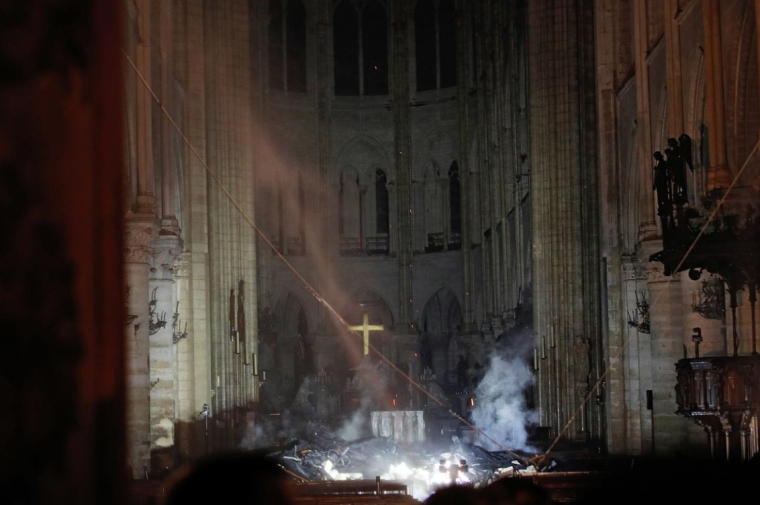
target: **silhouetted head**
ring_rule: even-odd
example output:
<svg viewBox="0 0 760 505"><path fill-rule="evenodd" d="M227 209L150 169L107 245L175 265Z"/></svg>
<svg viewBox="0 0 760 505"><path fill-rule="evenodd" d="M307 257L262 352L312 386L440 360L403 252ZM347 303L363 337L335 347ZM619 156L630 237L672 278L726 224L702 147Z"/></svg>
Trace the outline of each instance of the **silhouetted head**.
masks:
<svg viewBox="0 0 760 505"><path fill-rule="evenodd" d="M469 487L461 486L452 486L437 491L424 502L425 505L484 505L489 502L484 501L482 494Z"/></svg>
<svg viewBox="0 0 760 505"><path fill-rule="evenodd" d="M269 505L290 504L291 500L286 490L282 470L273 462L265 458L244 453L235 453L216 457L205 460L192 467L187 475L176 483L169 491L165 505L218 504L231 505Z"/></svg>
<svg viewBox="0 0 760 505"><path fill-rule="evenodd" d="M485 501L491 505L550 505L552 502L547 492L541 487L526 479L520 478L502 478L482 489Z"/></svg>
<svg viewBox="0 0 760 505"><path fill-rule="evenodd" d="M667 141L668 145L672 148L677 147L678 145L678 141L674 138L669 138Z"/></svg>
<svg viewBox="0 0 760 505"><path fill-rule="evenodd" d="M660 151L656 151L655 153L654 151L653 157L658 161L662 161L664 160L664 156L663 155Z"/></svg>

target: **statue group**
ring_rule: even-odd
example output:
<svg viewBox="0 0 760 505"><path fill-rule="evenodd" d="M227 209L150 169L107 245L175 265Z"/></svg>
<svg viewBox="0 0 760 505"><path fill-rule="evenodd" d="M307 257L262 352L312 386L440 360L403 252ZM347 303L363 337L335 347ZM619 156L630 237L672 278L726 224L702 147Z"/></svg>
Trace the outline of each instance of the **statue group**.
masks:
<svg viewBox="0 0 760 505"><path fill-rule="evenodd" d="M689 202L687 166L692 173L694 169L691 152L691 138L684 133L678 139L670 138L664 155L659 151L654 153L655 164L654 169L654 184L653 188L657 193L657 214L662 220L663 234L668 235L673 226L673 205L675 205L680 218L680 209Z"/></svg>
<svg viewBox="0 0 760 505"><path fill-rule="evenodd" d="M653 156L656 161L654 168L654 182L653 189L657 192L658 214L663 220L663 225L669 224L672 219L672 213L673 205L680 208L688 203L688 190L687 186L688 180L686 168L693 172L692 149L692 139L684 133L678 140L671 138L667 139L668 146L663 153L659 151L655 152Z"/></svg>

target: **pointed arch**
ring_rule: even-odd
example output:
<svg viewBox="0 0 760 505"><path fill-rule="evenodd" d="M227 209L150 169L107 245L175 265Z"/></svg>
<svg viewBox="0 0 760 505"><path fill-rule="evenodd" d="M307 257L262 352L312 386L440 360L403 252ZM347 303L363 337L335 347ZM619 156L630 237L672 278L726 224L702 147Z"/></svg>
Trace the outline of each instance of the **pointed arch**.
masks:
<svg viewBox="0 0 760 505"><path fill-rule="evenodd" d="M339 234L341 238L359 239L362 235L361 208L360 179L358 171L352 166L348 165L341 170L338 182Z"/></svg>
<svg viewBox="0 0 760 505"><path fill-rule="evenodd" d="M370 313L371 324L382 324L388 329L392 329L395 325L395 317L390 305L384 296L374 289L367 287L360 287L352 293L344 305L341 314L350 324L360 324L364 312Z"/></svg>
<svg viewBox="0 0 760 505"><path fill-rule="evenodd" d="M421 313L419 327L421 332L422 350L422 360L423 366L430 366L440 381L449 382L453 368L451 364L451 342L457 333L462 321L462 311L460 303L453 291L447 287L441 287L426 300Z"/></svg>
<svg viewBox="0 0 760 505"><path fill-rule="evenodd" d="M351 165L357 169L362 175L366 174L367 178L362 180L363 184L370 185L374 176L374 169L378 167L383 169L389 180L394 180L393 166L387 149L382 146L376 139L366 134L362 133L353 137L348 140L338 149L333 162L334 172L333 178L337 180L340 170L346 165Z"/></svg>
<svg viewBox="0 0 760 505"><path fill-rule="evenodd" d="M425 137L420 149L416 152L416 159L413 178L420 181L427 167L427 163L431 160L435 161L439 167L449 167L452 162L457 158L458 145L454 138L447 132L436 128L431 130Z"/></svg>

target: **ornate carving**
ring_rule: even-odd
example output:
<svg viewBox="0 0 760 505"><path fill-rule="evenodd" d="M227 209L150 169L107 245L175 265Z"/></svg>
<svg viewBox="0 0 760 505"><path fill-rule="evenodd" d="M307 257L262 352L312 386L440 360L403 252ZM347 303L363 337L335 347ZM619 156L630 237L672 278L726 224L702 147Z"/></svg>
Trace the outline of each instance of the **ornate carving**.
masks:
<svg viewBox="0 0 760 505"><path fill-rule="evenodd" d="M182 251L182 241L175 235L161 233L151 244L155 253L151 259L151 279L173 280L176 273L175 267L178 259Z"/></svg>
<svg viewBox="0 0 760 505"><path fill-rule="evenodd" d="M142 222L127 222L125 229L125 241L124 258L126 263L149 263L156 253L152 246L152 242L155 238L156 234L154 225Z"/></svg>

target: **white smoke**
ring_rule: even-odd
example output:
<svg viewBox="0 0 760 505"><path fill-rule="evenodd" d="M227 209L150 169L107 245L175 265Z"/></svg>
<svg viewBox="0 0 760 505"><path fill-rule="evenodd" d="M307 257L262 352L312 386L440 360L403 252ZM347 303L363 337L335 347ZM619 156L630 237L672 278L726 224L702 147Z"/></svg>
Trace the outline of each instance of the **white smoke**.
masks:
<svg viewBox="0 0 760 505"><path fill-rule="evenodd" d="M367 436L369 424L369 412L371 408L371 402L366 397L362 399L360 406L349 418L345 420L341 427L337 430L336 434L340 437L347 441L354 441Z"/></svg>
<svg viewBox="0 0 760 505"><path fill-rule="evenodd" d="M486 373L476 389L477 400L471 416L475 425L481 430L507 448L527 450L527 426L535 421L535 412L527 410L524 393L533 381L533 375L524 357L519 352L508 358L496 355L492 356ZM493 442L481 436L478 442L491 450L499 449Z"/></svg>

